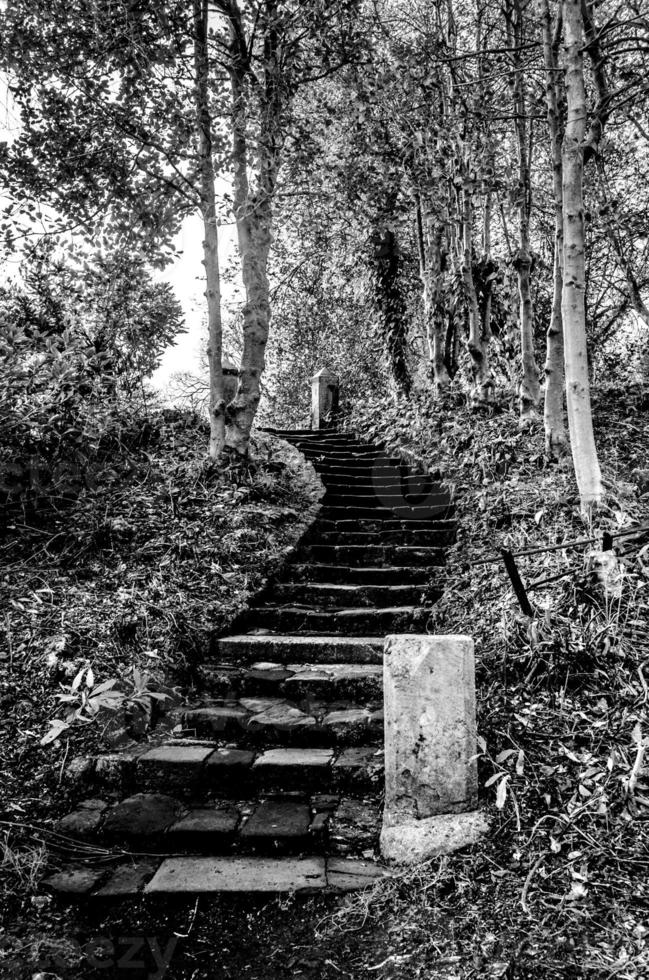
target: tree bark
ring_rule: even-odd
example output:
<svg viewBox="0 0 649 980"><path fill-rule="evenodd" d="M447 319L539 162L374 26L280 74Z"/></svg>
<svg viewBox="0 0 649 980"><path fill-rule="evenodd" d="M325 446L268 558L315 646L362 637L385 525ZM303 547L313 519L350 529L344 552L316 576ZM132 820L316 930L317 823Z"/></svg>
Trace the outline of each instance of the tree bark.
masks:
<svg viewBox="0 0 649 980"><path fill-rule="evenodd" d="M450 385L450 377L447 369L445 355L447 325L443 301L443 284L444 262L443 250L444 236L444 225L442 221L436 221L430 214L422 215L421 200L417 199L417 216L420 241L419 263L423 294L425 323L435 392L441 395Z"/></svg>
<svg viewBox="0 0 649 980"><path fill-rule="evenodd" d="M374 250L374 270L376 303L382 323L385 347L391 373L398 388L407 396L411 389L411 380L407 354L407 329L405 304L399 279L400 271L400 252L395 234L391 229L384 226L375 229L372 239Z"/></svg>
<svg viewBox="0 0 649 980"><path fill-rule="evenodd" d="M493 393L493 382L490 371L488 341L483 335L481 318L473 274L473 204L471 188L465 185L461 191L462 251L461 269L467 306L469 327L468 348L471 357L473 381L472 397L475 404L485 404L491 402Z"/></svg>
<svg viewBox="0 0 649 980"><path fill-rule="evenodd" d="M267 0L260 18L262 28L265 32L263 85L256 95L261 104L259 132L257 136L258 179L255 193L251 192L248 175L248 107L247 51L240 10L235 0L230 4L231 50L231 68L233 194L242 276L246 297L242 311L243 325L243 345L237 394L226 410L226 445L241 455L247 455L252 424L260 399L260 378L265 366L265 350L270 326L270 306L268 272L268 259L271 245L272 201L276 185L281 101L276 29L274 25L275 5L271 0Z"/></svg>
<svg viewBox="0 0 649 980"><path fill-rule="evenodd" d="M206 276L206 292L208 319L208 336L207 355L209 367L209 411L210 433L208 451L211 459L218 459L225 445L225 407L222 362L222 325L220 276L215 191L215 174L212 155L212 122L209 105L209 58L207 42L208 10L207 0L193 0L194 37L194 56L196 112L199 136L201 213L204 227L203 256Z"/></svg>
<svg viewBox="0 0 649 980"><path fill-rule="evenodd" d="M536 417L540 395L539 372L534 353L534 315L531 288L531 277L532 261L530 241L531 180L528 142L528 117L526 113L526 97L520 51L524 41L523 18L520 0L514 0L507 8L507 22L509 43L512 48L514 63L511 78L511 85L518 156L518 179L517 202L519 233L519 245L515 263L517 274L519 297L519 323L521 342L522 375L519 390L519 410L521 423L526 424Z"/></svg>
<svg viewBox="0 0 649 980"><path fill-rule="evenodd" d="M586 513L603 501L603 489L593 430L588 369L585 316L585 272L583 188L584 146L586 131L586 98L583 65L584 28L580 0L562 0L565 31L565 80L567 103L567 118L562 150L563 180L563 225L564 235L562 312L563 316L567 405L571 448L580 497L582 512Z"/></svg>
<svg viewBox="0 0 649 980"><path fill-rule="evenodd" d="M563 207L561 150L562 132L557 70L558 66L557 50L562 24L560 12L553 38L552 21L549 0L541 0L544 65L546 73L545 88L547 114L550 137L550 147L553 172L554 226L553 296L550 320L546 332L545 385L544 408L545 450L549 458L559 458L567 451L567 443L563 412L564 403L563 326L561 309L563 284Z"/></svg>

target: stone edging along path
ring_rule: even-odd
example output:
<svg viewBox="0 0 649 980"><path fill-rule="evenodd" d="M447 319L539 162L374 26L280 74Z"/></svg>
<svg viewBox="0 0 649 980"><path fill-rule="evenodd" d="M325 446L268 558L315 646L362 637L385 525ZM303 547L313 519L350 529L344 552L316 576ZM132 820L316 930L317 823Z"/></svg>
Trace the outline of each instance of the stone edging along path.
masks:
<svg viewBox="0 0 649 980"><path fill-rule="evenodd" d="M366 886L387 873L377 861L383 781L383 718L382 653L385 634L424 632L430 608L441 594L441 568L456 531L449 494L432 477L412 471L401 461L345 432L299 430L274 433L293 444L314 466L326 488L321 510L280 574L257 597L235 625L235 633L217 641L213 661L203 666L204 691L178 714L176 729L164 742L93 760L85 785L94 793L58 823L59 834L78 839L86 861L68 862L44 881L51 890L73 899L232 892L343 891ZM114 853L115 861L106 864L106 850ZM101 866L92 861L101 853Z"/></svg>

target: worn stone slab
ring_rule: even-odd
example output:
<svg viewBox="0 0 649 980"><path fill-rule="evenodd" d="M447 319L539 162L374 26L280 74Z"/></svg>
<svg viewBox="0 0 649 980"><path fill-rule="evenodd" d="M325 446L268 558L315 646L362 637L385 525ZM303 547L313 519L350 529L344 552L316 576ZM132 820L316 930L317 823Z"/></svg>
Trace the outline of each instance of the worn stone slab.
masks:
<svg viewBox="0 0 649 980"><path fill-rule="evenodd" d="M382 693L382 667L377 664L324 664L291 665L292 675L284 681L283 688L292 697L317 694L321 696L325 693L332 697L341 697L354 698L359 696L370 697L380 697Z"/></svg>
<svg viewBox="0 0 649 980"><path fill-rule="evenodd" d="M311 819L310 809L307 804L269 800L259 804L243 826L240 832L241 839L260 839L273 840L303 838L307 836Z"/></svg>
<svg viewBox="0 0 649 980"><path fill-rule="evenodd" d="M77 868L59 872L42 880L41 885L60 894L70 898L82 898L88 895L100 882L106 875L106 869Z"/></svg>
<svg viewBox="0 0 649 980"><path fill-rule="evenodd" d="M57 824L58 833L84 839L91 839L95 837L108 805L104 800L91 799L79 804L78 809L63 817Z"/></svg>
<svg viewBox="0 0 649 980"><path fill-rule="evenodd" d="M337 892L346 892L358 890L374 886L380 881L390 876L390 871L386 868L371 861L365 861L354 859L338 857L329 857L326 861L326 871L328 888Z"/></svg>
<svg viewBox="0 0 649 980"><path fill-rule="evenodd" d="M299 733L315 727L316 719L295 706L286 702L279 704L273 705L258 713L250 716L248 725L250 733L263 734L269 732Z"/></svg>
<svg viewBox="0 0 649 980"><path fill-rule="evenodd" d="M207 758L203 772L203 781L206 788L217 790L222 787L243 786L245 781L248 777L256 754L251 751L225 747L215 750Z"/></svg>
<svg viewBox="0 0 649 980"><path fill-rule="evenodd" d="M136 770L138 779L145 785L161 783L165 788L192 789L199 781L204 764L214 749L208 746L163 744L149 751L138 760Z"/></svg>
<svg viewBox="0 0 649 980"><path fill-rule="evenodd" d="M211 706L188 710L183 715L182 723L185 728L194 729L200 733L216 734L223 736L230 734L235 735L244 730L249 713L245 708L236 705Z"/></svg>
<svg viewBox="0 0 649 980"><path fill-rule="evenodd" d="M330 778L330 767L333 760L333 750L327 749L275 748L259 754L252 768L253 774L258 777L262 785L266 788L273 786L285 788L289 786L299 789L316 784L328 785Z"/></svg>
<svg viewBox="0 0 649 980"><path fill-rule="evenodd" d="M166 837L171 846L194 845L200 849L213 844L221 844L232 839L236 832L240 819L240 812L237 806L225 804L220 806L196 808L191 810L187 814L168 829Z"/></svg>
<svg viewBox="0 0 649 980"><path fill-rule="evenodd" d="M135 896L143 890L145 883L149 881L159 866L160 861L149 860L126 864L116 869L102 887L93 892L93 898L117 899Z"/></svg>
<svg viewBox="0 0 649 980"><path fill-rule="evenodd" d="M165 831L169 826L180 818L183 808L179 801L164 794L154 794L138 793L115 805L106 815L103 830L106 836L115 839L144 838L154 838Z"/></svg>
<svg viewBox="0 0 649 980"><path fill-rule="evenodd" d="M339 741L356 741L366 739L370 731L371 719L371 712L364 708L354 707L332 711L324 715L322 723L335 737Z"/></svg>
<svg viewBox="0 0 649 980"><path fill-rule="evenodd" d="M385 819L389 824L404 819L423 819L440 813L459 812L474 809L477 803L475 692L473 642L470 637L447 635L402 635L386 637L384 668L385 722L385 776L386 788Z"/></svg>
<svg viewBox="0 0 649 980"><path fill-rule="evenodd" d="M165 860L152 880L144 889L147 895L193 894L226 892L231 893L274 893L314 891L325 890L327 883L324 858L311 857L305 858L215 857L173 857Z"/></svg>

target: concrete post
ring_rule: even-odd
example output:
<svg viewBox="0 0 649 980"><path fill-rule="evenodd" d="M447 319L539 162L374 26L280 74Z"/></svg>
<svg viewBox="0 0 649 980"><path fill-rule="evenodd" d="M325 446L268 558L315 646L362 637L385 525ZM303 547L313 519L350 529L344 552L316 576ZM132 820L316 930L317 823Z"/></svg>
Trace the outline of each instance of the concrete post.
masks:
<svg viewBox="0 0 649 980"><path fill-rule="evenodd" d="M473 640L465 636L443 635L437 636L403 634L386 637L384 656L385 744L385 802L381 847L383 858L400 863L416 863L476 841L488 828L486 818L477 808L475 690Z"/></svg>
<svg viewBox="0 0 649 980"><path fill-rule="evenodd" d="M223 358L222 365L224 392L224 399L227 406L235 397L238 387L239 371L236 365L229 358Z"/></svg>
<svg viewBox="0 0 649 980"><path fill-rule="evenodd" d="M339 398L339 381L338 376L324 367L312 377L312 398L311 429L318 429L326 428L331 415L337 411Z"/></svg>

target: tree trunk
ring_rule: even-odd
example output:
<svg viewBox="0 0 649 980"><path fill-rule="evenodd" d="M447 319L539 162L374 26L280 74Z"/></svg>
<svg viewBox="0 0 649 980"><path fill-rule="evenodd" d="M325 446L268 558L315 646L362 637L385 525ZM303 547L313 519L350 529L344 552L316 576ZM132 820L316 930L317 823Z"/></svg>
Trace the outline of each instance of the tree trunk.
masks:
<svg viewBox="0 0 649 980"><path fill-rule="evenodd" d="M519 322L521 341L522 374L519 392L519 408L521 424L525 425L535 418L540 395L539 372L534 353L534 327L531 282L532 257L530 247L530 217L531 205L530 150L528 146L528 117L526 113L525 87L520 51L524 41L523 17L520 0L514 0L507 8L507 24L508 42L513 51L514 63L510 82L512 94L518 155L518 175L517 202L519 233L519 245L515 263L517 274L519 297Z"/></svg>
<svg viewBox="0 0 649 980"><path fill-rule="evenodd" d="M411 380L407 356L407 336L406 309L399 279L400 267L400 254L396 236L388 227L376 228L373 236L374 256L374 271L376 303L382 324L385 347L391 373L398 388L407 396L411 389Z"/></svg>
<svg viewBox="0 0 649 980"><path fill-rule="evenodd" d="M555 228L553 274L553 293L551 314L546 333L545 384L544 409L545 451L549 458L559 458L567 451L567 439L564 425L563 408L564 404L563 327L561 306L563 285L563 209L561 149L562 129L559 106L557 73L558 65L557 51L562 23L559 13L554 39L549 0L542 0L542 21L544 62L546 73L545 90L553 175L554 217Z"/></svg>
<svg viewBox="0 0 649 980"><path fill-rule="evenodd" d="M430 215L422 216L421 205L418 198L417 205L417 216L420 239L419 262L423 294L425 322L434 387L437 394L443 393L450 385L450 377L447 369L445 355L447 324L443 301L443 283L444 259L443 254L444 226L441 221L435 221Z"/></svg>
<svg viewBox="0 0 649 980"><path fill-rule="evenodd" d="M208 319L208 342L207 351L210 389L209 408L210 434L208 452L211 459L218 459L225 445L225 407L222 362L222 329L220 277L215 192L215 175L212 156L212 122L209 107L209 60L207 42L208 9L206 0L194 0L193 7L194 31L194 52L196 112L199 136L201 213L204 227L203 253L206 276L206 292Z"/></svg>
<svg viewBox="0 0 649 980"><path fill-rule="evenodd" d="M474 403L479 404L489 403L492 399L493 383L490 372L487 339L483 336L481 319L472 268L473 252L473 205L471 188L465 186L462 191L462 258L461 269L467 306L469 327L468 348L472 363L473 386L472 395Z"/></svg>
<svg viewBox="0 0 649 980"><path fill-rule="evenodd" d="M563 14L565 33L567 120L562 149L563 181L563 216L564 244L562 312L563 316L568 419L571 446L582 511L586 513L603 501L603 488L593 431L588 370L585 317L585 274L583 190L584 142L586 131L586 99L583 66L584 31L580 0L563 0Z"/></svg>
<svg viewBox="0 0 649 980"><path fill-rule="evenodd" d="M234 0L230 8L232 51L231 71L233 191L234 207L243 282L247 299L242 309L243 327L243 345L237 394L226 410L226 445L241 455L247 455L251 429L260 399L260 380L265 364L265 350L269 332L270 310L268 263L271 242L272 204L277 174L281 97L280 90L281 80L277 56L277 37L275 25L275 4L267 0L260 18L261 28L264 32L264 83L255 96L261 100L259 133L256 142L258 185L252 194L248 177L248 97L246 73L248 54L240 9Z"/></svg>

